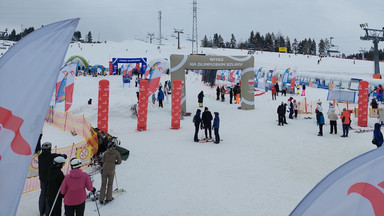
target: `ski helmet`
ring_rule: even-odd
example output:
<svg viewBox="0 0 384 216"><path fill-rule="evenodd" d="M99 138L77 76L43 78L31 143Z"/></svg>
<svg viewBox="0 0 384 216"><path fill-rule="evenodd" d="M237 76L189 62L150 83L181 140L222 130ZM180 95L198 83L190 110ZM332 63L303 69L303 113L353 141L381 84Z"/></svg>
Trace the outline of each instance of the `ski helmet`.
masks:
<svg viewBox="0 0 384 216"><path fill-rule="evenodd" d="M72 158L70 164L72 169L76 169L81 167L82 162L78 159L77 158L73 158L73 160Z"/></svg>
<svg viewBox="0 0 384 216"><path fill-rule="evenodd" d="M52 145L50 142L47 142L43 143L41 148L43 149L41 150L50 150Z"/></svg>
<svg viewBox="0 0 384 216"><path fill-rule="evenodd" d="M108 144L108 148L112 147L116 147L117 143L117 142L116 138L113 138Z"/></svg>
<svg viewBox="0 0 384 216"><path fill-rule="evenodd" d="M61 156L58 156L54 158L53 163L54 164L61 164L65 163L65 158Z"/></svg>

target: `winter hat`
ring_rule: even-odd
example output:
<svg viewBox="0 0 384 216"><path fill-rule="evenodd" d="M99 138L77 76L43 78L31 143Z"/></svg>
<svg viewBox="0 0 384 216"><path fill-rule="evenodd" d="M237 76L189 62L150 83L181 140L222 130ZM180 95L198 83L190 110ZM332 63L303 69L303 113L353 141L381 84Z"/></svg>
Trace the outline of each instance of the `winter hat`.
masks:
<svg viewBox="0 0 384 216"><path fill-rule="evenodd" d="M196 113L200 113L202 111L199 109L197 109Z"/></svg>
<svg viewBox="0 0 384 216"><path fill-rule="evenodd" d="M115 138L113 138L108 144L108 148L115 147L116 147L116 146L118 143L117 139Z"/></svg>
<svg viewBox="0 0 384 216"><path fill-rule="evenodd" d="M71 167L72 169L76 169L80 168L82 163L79 159L75 158L72 158L70 162Z"/></svg>
<svg viewBox="0 0 384 216"><path fill-rule="evenodd" d="M62 166L65 162L66 161L64 157L60 156L58 156L54 158L53 163L53 164L58 166Z"/></svg>
<svg viewBox="0 0 384 216"><path fill-rule="evenodd" d="M214 112L215 115L219 115L219 113L218 112Z"/></svg>
<svg viewBox="0 0 384 216"><path fill-rule="evenodd" d="M45 142L43 143L41 148L43 149L41 150L51 150L51 148L52 144L49 142Z"/></svg>

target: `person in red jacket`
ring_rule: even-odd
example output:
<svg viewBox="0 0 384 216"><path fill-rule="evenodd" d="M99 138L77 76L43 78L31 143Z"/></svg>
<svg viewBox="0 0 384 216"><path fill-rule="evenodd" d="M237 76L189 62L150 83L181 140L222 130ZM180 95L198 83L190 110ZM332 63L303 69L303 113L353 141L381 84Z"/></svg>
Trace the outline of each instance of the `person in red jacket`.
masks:
<svg viewBox="0 0 384 216"><path fill-rule="evenodd" d="M274 85L271 85L272 99L272 100L276 100L276 89Z"/></svg>
<svg viewBox="0 0 384 216"><path fill-rule="evenodd" d="M340 118L342 121L343 135L340 137L348 137L349 128L350 120L350 111L348 111L345 107L343 110L342 116L341 114Z"/></svg>
<svg viewBox="0 0 384 216"><path fill-rule="evenodd" d="M87 173L83 172L80 168L82 163L79 159L73 158L70 163L71 169L70 174L65 177L62 183L61 188L61 194L64 194L65 214L67 216L83 216L85 208L85 202L87 198L85 188L95 194L96 189L94 188L91 180Z"/></svg>

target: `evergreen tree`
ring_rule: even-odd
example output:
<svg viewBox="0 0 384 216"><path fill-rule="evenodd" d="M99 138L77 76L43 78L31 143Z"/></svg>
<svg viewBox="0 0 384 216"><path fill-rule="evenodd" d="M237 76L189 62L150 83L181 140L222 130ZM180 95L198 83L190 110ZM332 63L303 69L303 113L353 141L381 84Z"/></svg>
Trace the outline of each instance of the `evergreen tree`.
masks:
<svg viewBox="0 0 384 216"><path fill-rule="evenodd" d="M236 40L234 35L232 33L231 35L230 46L228 47L233 48L237 47L236 46Z"/></svg>
<svg viewBox="0 0 384 216"><path fill-rule="evenodd" d="M292 53L290 40L288 36L287 36L285 41L287 49L287 53Z"/></svg>
<svg viewBox="0 0 384 216"><path fill-rule="evenodd" d="M312 55L316 55L316 43L314 39L312 40L313 41L309 40L309 50L310 50L309 54Z"/></svg>
<svg viewBox="0 0 384 216"><path fill-rule="evenodd" d="M292 44L292 50L294 54L297 54L299 51L299 44L296 38L295 38L293 43Z"/></svg>
<svg viewBox="0 0 384 216"><path fill-rule="evenodd" d="M223 48L225 48L224 40L220 34L218 37L218 47Z"/></svg>
<svg viewBox="0 0 384 216"><path fill-rule="evenodd" d="M90 30L87 36L87 41L88 43L92 43L92 34Z"/></svg>
<svg viewBox="0 0 384 216"><path fill-rule="evenodd" d="M326 52L324 40L322 39L320 39L320 41L318 45L319 56L320 55L325 56L327 52Z"/></svg>
<svg viewBox="0 0 384 216"><path fill-rule="evenodd" d="M254 31L252 30L250 34L250 36L248 40L248 46L251 47L255 47L256 43Z"/></svg>
<svg viewBox="0 0 384 216"><path fill-rule="evenodd" d="M11 32L11 34L9 36L9 40L14 41L16 41L16 32L14 28Z"/></svg>
<svg viewBox="0 0 384 216"><path fill-rule="evenodd" d="M217 33L215 33L213 38L213 42L212 47L218 47L219 43L219 37Z"/></svg>
<svg viewBox="0 0 384 216"><path fill-rule="evenodd" d="M81 34L81 32L79 31L75 31L74 34L73 39L76 41L80 41L82 37Z"/></svg>
<svg viewBox="0 0 384 216"><path fill-rule="evenodd" d="M262 36L261 36L259 32L256 32L255 37L255 49L259 50L263 50L263 46L264 40Z"/></svg>
<svg viewBox="0 0 384 216"><path fill-rule="evenodd" d="M265 37L264 50L267 51L273 51L273 41L272 37L270 33L267 33Z"/></svg>
<svg viewBox="0 0 384 216"><path fill-rule="evenodd" d="M209 42L206 35L205 35L202 41L201 42L201 46L204 47L208 47L209 43Z"/></svg>

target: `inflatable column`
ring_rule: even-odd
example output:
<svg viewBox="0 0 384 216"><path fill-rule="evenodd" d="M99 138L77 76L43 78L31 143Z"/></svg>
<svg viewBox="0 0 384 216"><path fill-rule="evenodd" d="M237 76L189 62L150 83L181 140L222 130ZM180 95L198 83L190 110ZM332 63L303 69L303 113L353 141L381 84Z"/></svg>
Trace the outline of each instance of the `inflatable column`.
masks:
<svg viewBox="0 0 384 216"><path fill-rule="evenodd" d="M146 130L147 122L147 118L148 100L149 84L148 80L140 80L139 97L138 114L137 130L140 131Z"/></svg>
<svg viewBox="0 0 384 216"><path fill-rule="evenodd" d="M368 98L369 92L368 87L369 89L369 83L366 81L361 81L360 80L359 85L358 112L358 126L367 127L368 113Z"/></svg>
<svg viewBox="0 0 384 216"><path fill-rule="evenodd" d="M174 129L179 129L180 127L181 108L181 100L182 88L182 84L181 80L178 79L173 81L172 98L172 113L171 128Z"/></svg>
<svg viewBox="0 0 384 216"><path fill-rule="evenodd" d="M98 102L98 117L97 126L100 130L106 132L104 133L108 133L108 124L109 104L109 81L104 79L99 81L99 85Z"/></svg>
<svg viewBox="0 0 384 216"><path fill-rule="evenodd" d="M296 77L295 77L291 79L291 83L290 92L293 93L295 92L295 81Z"/></svg>
<svg viewBox="0 0 384 216"><path fill-rule="evenodd" d="M113 75L113 66L112 61L109 61L109 75Z"/></svg>

